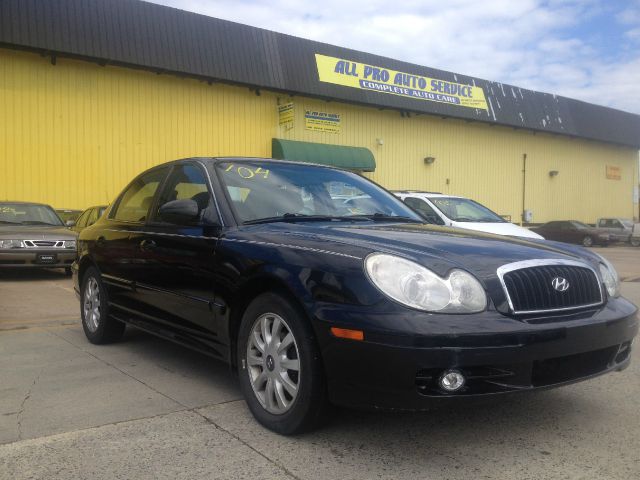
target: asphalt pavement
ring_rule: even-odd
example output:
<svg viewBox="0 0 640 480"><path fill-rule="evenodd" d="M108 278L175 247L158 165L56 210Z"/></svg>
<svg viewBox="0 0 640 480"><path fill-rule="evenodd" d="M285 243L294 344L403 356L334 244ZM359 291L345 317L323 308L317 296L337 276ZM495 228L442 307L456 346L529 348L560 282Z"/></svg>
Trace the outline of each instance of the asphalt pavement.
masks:
<svg viewBox="0 0 640 480"><path fill-rule="evenodd" d="M122 342L104 347L88 344L79 323L79 305L69 281L61 272L48 272L0 273L0 479L176 479L211 478L220 479L261 478L332 479L625 479L638 478L640 470L640 417L638 406L640 395L640 355L635 348L629 369L558 389L485 399L468 399L435 405L428 412L408 414L374 413L336 409L329 424L316 432L286 438L267 431L253 420L227 367L207 357L130 328ZM623 295L640 305L640 249L611 247L597 250L615 264L623 278Z"/></svg>

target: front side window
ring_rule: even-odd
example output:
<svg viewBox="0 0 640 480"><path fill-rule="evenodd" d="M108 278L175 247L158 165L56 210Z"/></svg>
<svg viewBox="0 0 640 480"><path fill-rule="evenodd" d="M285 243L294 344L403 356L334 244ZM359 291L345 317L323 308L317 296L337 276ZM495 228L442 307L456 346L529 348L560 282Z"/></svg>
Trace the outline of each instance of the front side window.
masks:
<svg viewBox="0 0 640 480"><path fill-rule="evenodd" d="M87 226L90 226L94 224L98 219L100 215L99 214L99 208L93 208L90 213L87 223Z"/></svg>
<svg viewBox="0 0 640 480"><path fill-rule="evenodd" d="M7 225L40 225L63 226L62 222L54 210L50 207L45 205L12 203L0 203L0 226Z"/></svg>
<svg viewBox="0 0 640 480"><path fill-rule="evenodd" d="M464 198L448 197L433 197L429 199L445 216L454 221L461 222L505 223L505 220L497 214L480 204L472 200Z"/></svg>
<svg viewBox="0 0 640 480"><path fill-rule="evenodd" d="M213 214L214 207L211 195L208 190L206 178L202 169L195 165L189 164L174 167L165 184L157 206L157 210L163 205L171 201L180 200L192 200L197 203L199 210L199 221L207 220Z"/></svg>
<svg viewBox="0 0 640 480"><path fill-rule="evenodd" d="M111 218L121 221L130 222L144 222L147 218L156 192L167 171L167 168L160 168L147 173L137 178L125 191L121 196L114 210L111 214Z"/></svg>
<svg viewBox="0 0 640 480"><path fill-rule="evenodd" d="M354 173L327 168L282 163L254 161L230 162L219 162L216 166L219 177L232 203L238 219L241 223L273 219L288 219L292 218L326 220L336 219L357 221L372 218L395 218L421 222L419 216L394 196L367 180Z"/></svg>
<svg viewBox="0 0 640 480"><path fill-rule="evenodd" d="M81 228L86 226L91 212L92 211L88 210L81 214L76 223L76 227L77 227Z"/></svg>

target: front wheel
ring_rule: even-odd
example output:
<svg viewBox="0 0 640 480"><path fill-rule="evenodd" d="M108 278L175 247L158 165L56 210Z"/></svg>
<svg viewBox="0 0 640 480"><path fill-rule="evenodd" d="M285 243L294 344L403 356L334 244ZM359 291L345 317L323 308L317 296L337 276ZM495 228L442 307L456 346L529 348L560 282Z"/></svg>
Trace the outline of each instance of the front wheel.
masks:
<svg viewBox="0 0 640 480"><path fill-rule="evenodd" d="M249 408L256 419L264 426L278 433L286 435L298 433L314 428L323 420L327 407L326 386L319 351L309 321L301 310L280 295L267 292L253 300L243 315L238 340L238 360L241 388Z"/></svg>
<svg viewBox="0 0 640 480"><path fill-rule="evenodd" d="M633 238L630 240L630 244L634 247L640 247L640 238Z"/></svg>
<svg viewBox="0 0 640 480"><path fill-rule="evenodd" d="M121 338L125 329L125 325L109 316L108 296L100 275L96 268L90 267L84 275L82 283L81 296L81 316L83 329L87 338L91 343L98 344L102 344L114 342Z"/></svg>
<svg viewBox="0 0 640 480"><path fill-rule="evenodd" d="M585 236L582 241L582 245L586 247L592 247L593 245L593 238L590 236Z"/></svg>

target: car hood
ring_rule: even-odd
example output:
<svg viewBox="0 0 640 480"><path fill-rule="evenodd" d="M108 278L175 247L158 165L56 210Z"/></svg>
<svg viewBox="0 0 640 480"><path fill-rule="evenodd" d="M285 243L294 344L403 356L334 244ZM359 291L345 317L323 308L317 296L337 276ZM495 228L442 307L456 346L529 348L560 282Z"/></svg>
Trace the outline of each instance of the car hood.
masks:
<svg viewBox="0 0 640 480"><path fill-rule="evenodd" d="M544 239L540 235L526 228L521 227L512 223L484 222L454 222L454 226L470 230L479 231L503 235L529 238L540 239Z"/></svg>
<svg viewBox="0 0 640 480"><path fill-rule="evenodd" d="M45 225L22 226L4 225L0 227L0 239L34 240L71 240L75 239L77 235L65 227L61 226L43 226Z"/></svg>
<svg viewBox="0 0 640 480"><path fill-rule="evenodd" d="M250 235L275 244L299 245L321 251L330 251L362 258L373 252L389 253L405 257L427 266L440 275L446 275L451 268L460 268L470 271L480 278L496 278L496 271L499 266L513 262L535 259L556 259L584 261L592 266L597 266L598 257L580 247L548 241L510 237L461 229L424 224L351 224L337 223L329 224L287 223L254 226Z"/></svg>

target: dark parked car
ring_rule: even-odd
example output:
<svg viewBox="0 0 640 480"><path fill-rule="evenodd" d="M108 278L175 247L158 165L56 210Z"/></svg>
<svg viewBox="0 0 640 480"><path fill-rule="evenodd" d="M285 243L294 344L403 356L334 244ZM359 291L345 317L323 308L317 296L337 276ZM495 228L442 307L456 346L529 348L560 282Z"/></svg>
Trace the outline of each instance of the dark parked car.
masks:
<svg viewBox="0 0 640 480"><path fill-rule="evenodd" d="M48 205L24 202L0 202L0 268L64 268L67 274L71 275L71 265L76 256L76 234L68 230L54 210Z"/></svg>
<svg viewBox="0 0 640 480"><path fill-rule="evenodd" d="M323 418L328 403L364 408L425 409L430 397L458 397L528 390L566 384L627 367L630 361L631 342L638 330L636 307L620 296L616 270L602 257L578 247L539 240L518 239L427 224L397 198L359 175L333 168L271 160L198 158L177 161L150 169L132 181L97 222L80 233L79 259L74 265L74 283L81 302L82 325L88 340L98 344L120 339L126 323L225 361L238 372L241 389L254 416L266 427L287 434L311 428ZM344 206L347 195L368 196L367 204Z"/></svg>
<svg viewBox="0 0 640 480"><path fill-rule="evenodd" d="M535 228L531 229L545 238L551 240L582 245L586 247L590 247L594 245L600 245L605 246L610 243L610 235L607 231L587 225L581 222L573 220L567 221L552 221Z"/></svg>
<svg viewBox="0 0 640 480"><path fill-rule="evenodd" d="M81 213L74 225L72 229L78 233L82 231L85 228L94 224L103 214L107 207L105 204L101 206L94 206L87 209Z"/></svg>

